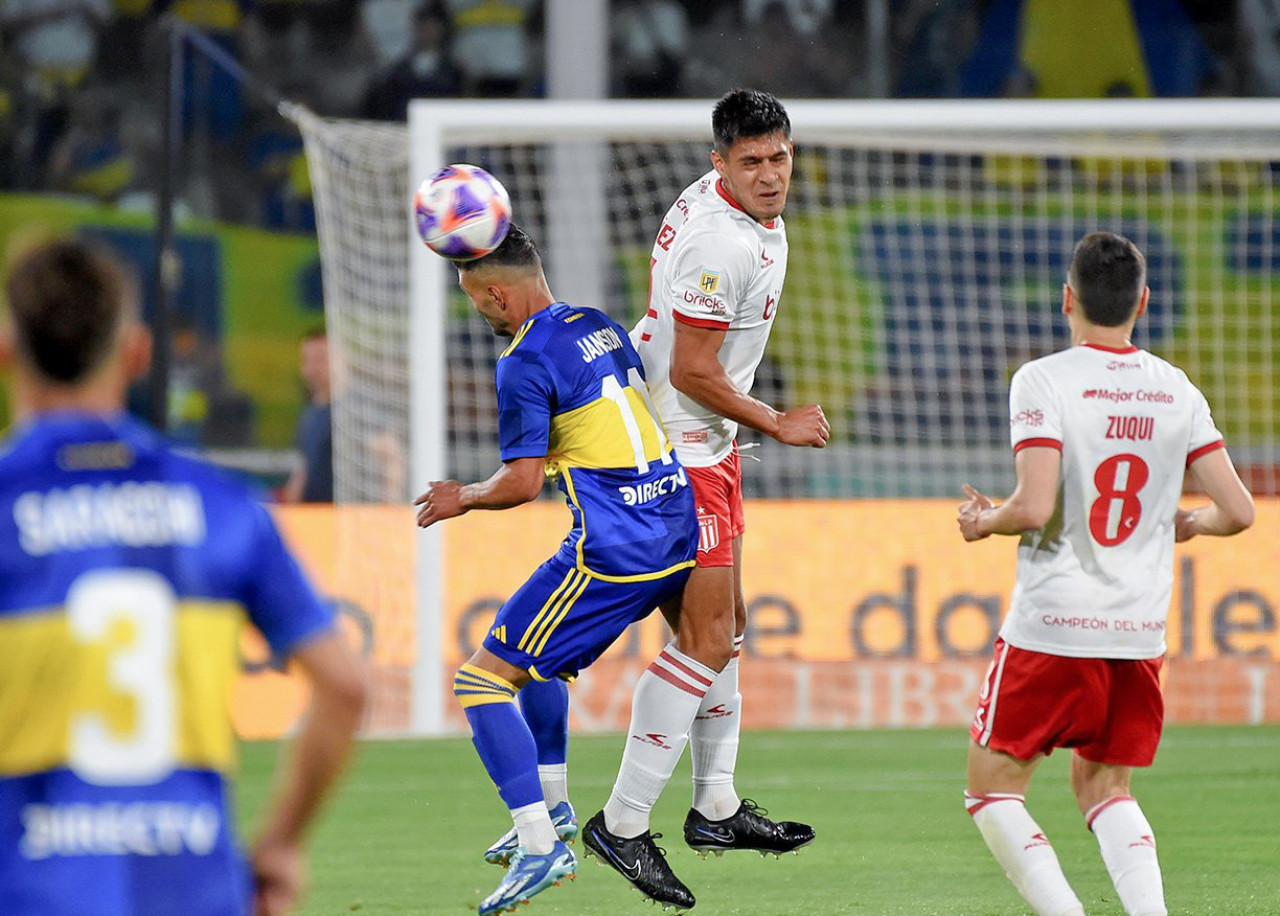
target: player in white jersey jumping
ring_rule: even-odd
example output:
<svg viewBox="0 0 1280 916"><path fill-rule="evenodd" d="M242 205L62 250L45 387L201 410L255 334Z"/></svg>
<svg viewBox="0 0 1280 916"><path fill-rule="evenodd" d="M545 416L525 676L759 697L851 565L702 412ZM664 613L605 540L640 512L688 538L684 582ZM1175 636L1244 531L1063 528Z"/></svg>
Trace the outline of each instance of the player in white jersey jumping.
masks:
<svg viewBox="0 0 1280 916"><path fill-rule="evenodd" d="M1115 234L1098 232L1085 236L1076 247L1062 299L1073 346L1025 365L1013 375L1010 397L1011 437L1016 459L1016 488L999 507L969 486L957 520L966 542L997 534L1020 535L1017 581L970 731L966 805L985 841L1017 889L1039 916L1082 916L1085 911L1063 875L1052 846L1023 804L1036 765L1056 747L1072 748L1071 786L1126 911L1131 916L1167 915L1153 832L1130 789L1131 769L1152 764L1163 723L1161 672L1172 580L1173 545L1197 535L1232 535L1250 526L1254 516L1252 497L1235 472L1204 397L1181 370L1130 343L1131 330L1148 305L1144 257L1130 241ZM1178 508L1187 469L1212 501L1188 512Z"/></svg>
<svg viewBox="0 0 1280 916"><path fill-rule="evenodd" d="M694 905L693 895L672 873L649 833L649 814L688 742L693 760L694 798L683 829L686 842L699 852L745 849L777 853L795 850L815 838L809 825L767 820L764 810L739 796L733 784L741 716L737 660L747 620L740 575L743 519L740 463L735 438L740 423L790 445L823 448L831 431L819 405L778 411L748 394L779 308L787 262L787 240L781 215L787 200L794 155L787 112L774 96L754 90L734 90L718 101L713 112L713 169L686 189L665 216L653 249L650 308L631 336L643 360L651 396L694 488L700 531L698 558L678 606L664 610L676 636L638 681L622 765L610 800L584 828L584 843L651 899L684 908Z"/></svg>

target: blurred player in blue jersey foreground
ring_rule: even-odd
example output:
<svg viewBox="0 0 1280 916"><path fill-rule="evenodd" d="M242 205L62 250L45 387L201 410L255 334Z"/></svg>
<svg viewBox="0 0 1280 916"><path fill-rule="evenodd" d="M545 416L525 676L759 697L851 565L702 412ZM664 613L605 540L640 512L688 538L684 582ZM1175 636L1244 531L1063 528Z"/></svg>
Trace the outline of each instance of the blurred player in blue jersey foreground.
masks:
<svg viewBox="0 0 1280 916"><path fill-rule="evenodd" d="M274 916L290 911L303 883L302 835L343 766L364 707L366 690L362 668L280 539L268 514L242 487L202 463L175 454L154 432L124 414L125 386L147 366L150 344L129 282L108 258L76 242L57 242L34 249L11 270L0 333L0 352L11 364L16 427L0 448L0 912L8 916ZM295 660L311 681L314 697L246 868L235 836L229 777L236 757L227 697L238 671L240 631L246 615L278 654Z"/></svg>
<svg viewBox="0 0 1280 916"><path fill-rule="evenodd" d="M510 864L502 883L479 907L479 915L503 912L576 872L576 860L564 841L577 835L577 822L566 799L549 807L539 777L539 749L547 738L534 736L516 704L516 693L527 684L572 677L594 661L627 627L659 605L677 599L696 557L697 531L692 491L649 400L642 365L624 330L598 310L558 303L549 289L535 245L519 227L513 226L501 246L486 257L458 264L461 287L496 334L515 338L496 364L501 468L486 481L465 485L455 481L433 482L416 503L421 528L473 509L506 509L536 499L548 474L557 478L572 514L572 526L558 552L538 569L501 609L482 646L457 672L454 689L469 721L480 758L512 814L516 835L498 842L485 858Z"/></svg>

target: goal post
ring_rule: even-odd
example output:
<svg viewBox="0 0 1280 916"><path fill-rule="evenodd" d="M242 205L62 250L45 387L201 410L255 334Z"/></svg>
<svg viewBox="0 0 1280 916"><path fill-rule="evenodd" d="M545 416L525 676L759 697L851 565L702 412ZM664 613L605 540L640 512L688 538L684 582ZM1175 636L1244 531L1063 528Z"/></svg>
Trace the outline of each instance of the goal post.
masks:
<svg viewBox="0 0 1280 916"><path fill-rule="evenodd" d="M1206 391L1235 458L1259 496L1280 491L1280 225L1276 150L1280 148L1280 101L1214 100L786 102L797 147L796 173L786 214L791 259L777 323L756 392L789 406L817 400L832 419L832 445L821 453L759 443L748 469L748 496L856 512L855 500L947 500L964 479L995 493L1007 492L1013 477L1007 441L1007 379L1016 365L1066 342L1058 307L1072 244L1086 230L1111 229L1127 234L1148 254L1153 306L1135 341L1176 362ZM473 162L493 172L511 193L514 215L542 247L553 293L569 301L603 308L627 328L643 313L648 296L648 253L664 212L681 190L709 168L711 101L419 101L411 103L407 127L301 117L316 196L330 329L359 344L347 347L347 408L337 394L335 442L376 435L375 421L400 421L408 471L399 496L406 500L436 478L482 479L498 466L492 370L499 346L457 292L455 271L418 242L411 222L410 190L444 163ZM448 712L446 673L484 609L460 613L446 587L457 576L447 557L499 574L505 545L461 543L474 529L446 524L416 536L410 581L414 657L407 669L405 732L426 735L458 727ZM371 478L387 475L359 442L335 456L340 501L378 502ZM818 534L813 549L838 566L842 555ZM885 537L907 543L916 518ZM931 557L919 557L913 575L926 576ZM370 553L370 539L359 534L351 547ZM803 542L806 532L770 532Z"/></svg>

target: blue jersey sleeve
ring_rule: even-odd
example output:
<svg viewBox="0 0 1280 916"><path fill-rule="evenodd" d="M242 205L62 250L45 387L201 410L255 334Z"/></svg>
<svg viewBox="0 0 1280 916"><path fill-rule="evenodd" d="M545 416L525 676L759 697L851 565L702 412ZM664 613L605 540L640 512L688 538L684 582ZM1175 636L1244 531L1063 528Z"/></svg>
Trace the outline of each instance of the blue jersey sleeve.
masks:
<svg viewBox="0 0 1280 916"><path fill-rule="evenodd" d="M504 462L522 458L547 456L550 446L551 417L556 405L556 389L550 372L536 352L530 353L515 350L499 360L496 374L499 419L500 458Z"/></svg>
<svg viewBox="0 0 1280 916"><path fill-rule="evenodd" d="M334 614L321 600L295 560L285 546L274 523L266 509L260 505L254 505L254 537L255 549L246 575L242 600L251 622L263 634L276 656L288 656L303 642L334 627Z"/></svg>

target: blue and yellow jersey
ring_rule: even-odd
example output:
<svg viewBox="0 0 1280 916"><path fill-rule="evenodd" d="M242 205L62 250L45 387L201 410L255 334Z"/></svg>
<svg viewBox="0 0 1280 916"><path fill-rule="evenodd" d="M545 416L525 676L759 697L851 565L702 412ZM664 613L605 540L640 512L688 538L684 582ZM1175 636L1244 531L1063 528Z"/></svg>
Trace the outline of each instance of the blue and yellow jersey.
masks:
<svg viewBox="0 0 1280 916"><path fill-rule="evenodd" d="M691 489L650 401L640 359L623 330L599 310L555 303L528 318L496 365L502 461L545 456L548 476L555 476L573 514L573 527L561 548L582 571L607 580L623 581L652 578L691 565L696 552L697 526Z"/></svg>
<svg viewBox="0 0 1280 916"><path fill-rule="evenodd" d="M0 910L5 916L175 914L186 916L242 916L250 905L250 880L235 840L228 779L236 758L229 708L230 692L239 667L239 636L246 617L281 655L333 628L333 620L283 545L268 514L241 485L206 465L175 454L150 429L129 419L63 414L41 418L0 444Z"/></svg>

